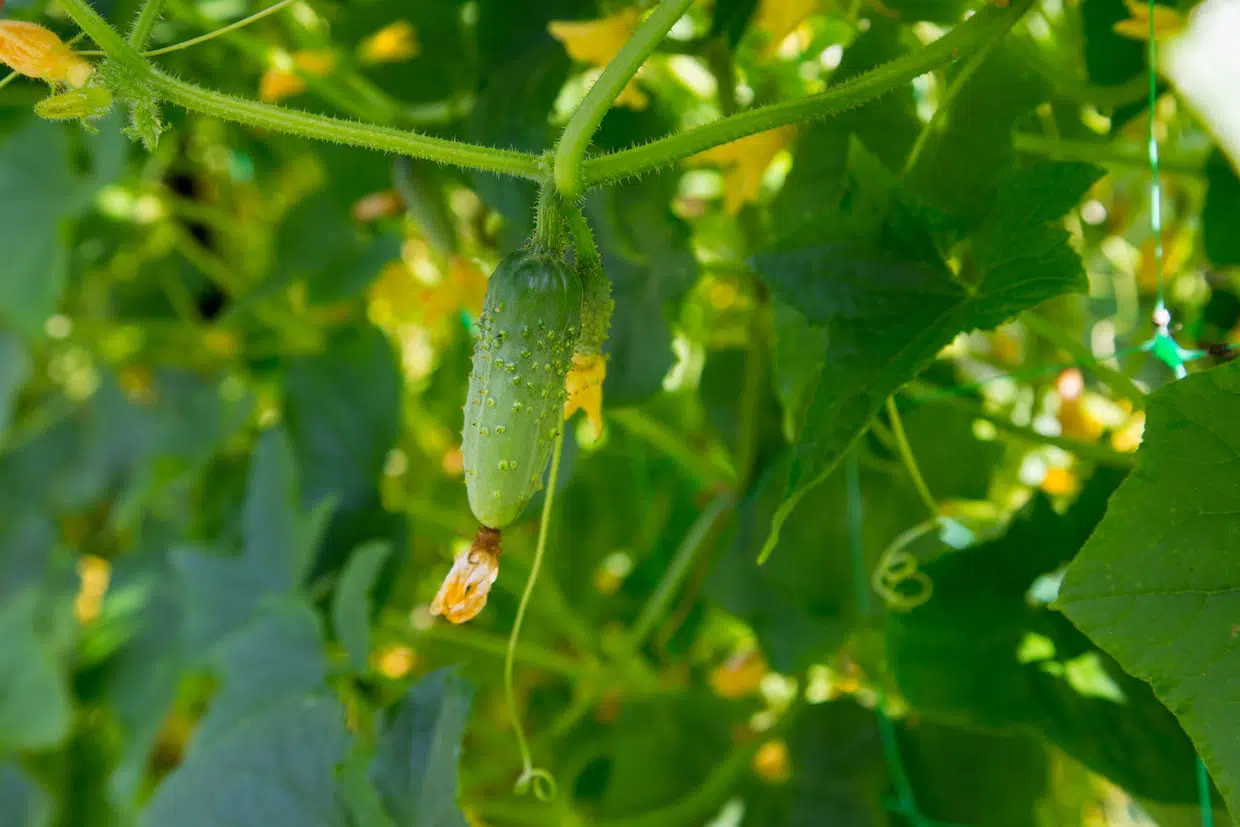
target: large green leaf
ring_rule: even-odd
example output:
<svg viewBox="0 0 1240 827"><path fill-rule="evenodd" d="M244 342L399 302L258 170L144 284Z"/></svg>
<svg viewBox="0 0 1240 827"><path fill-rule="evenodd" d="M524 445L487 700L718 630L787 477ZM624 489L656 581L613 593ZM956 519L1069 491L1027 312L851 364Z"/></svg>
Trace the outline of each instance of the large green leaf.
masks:
<svg viewBox="0 0 1240 827"><path fill-rule="evenodd" d="M337 767L347 752L350 738L345 728L343 708L333 699L303 697L283 701L198 750L192 750L186 760L159 786L139 825L146 827L349 827L344 802L336 782Z"/></svg>
<svg viewBox="0 0 1240 827"><path fill-rule="evenodd" d="M1058 601L1069 618L1136 676L1148 681L1190 734L1233 812L1240 812L1240 722L1235 713L1240 697L1240 571L1236 556L1240 505L1240 364L1232 364L1167 386L1151 397L1139 467L1115 494L1100 525L1068 570Z"/></svg>
<svg viewBox="0 0 1240 827"><path fill-rule="evenodd" d="M467 823L457 806L457 776L461 742L471 706L473 690L469 682L452 671L444 669L430 674L414 685L398 705L385 716L372 769L372 775L386 809L398 827L463 827Z"/></svg>
<svg viewBox="0 0 1240 827"><path fill-rule="evenodd" d="M889 662L901 692L920 715L939 723L997 734L1026 731L1051 741L1082 763L1138 795L1165 801L1194 801L1193 751L1175 720L1144 683L1129 676L1061 616L1028 596L1037 578L1057 573L1084 541L1101 516L1107 496L1117 480L1110 473L1099 471L1071 510L1061 518L1040 496L998 539L935 559L921 568L933 585L932 597L918 608L888 613Z"/></svg>
<svg viewBox="0 0 1240 827"><path fill-rule="evenodd" d="M784 245L756 256L755 268L773 290L826 330L827 350L797 447L787 501L776 515L764 555L776 545L780 526L800 497L828 475L890 394L925 368L942 348L964 331L990 328L1048 298L1085 287L1082 268L1063 230L1049 224L1069 209L1101 172L1082 164L1047 164L1008 176L1000 188L997 205L981 223L973 239L973 266L958 279L936 258L929 215L892 194L886 204L881 184L865 178L845 201L848 208L817 227L821 242ZM856 166L882 171L859 151ZM804 227L797 238L807 238Z"/></svg>

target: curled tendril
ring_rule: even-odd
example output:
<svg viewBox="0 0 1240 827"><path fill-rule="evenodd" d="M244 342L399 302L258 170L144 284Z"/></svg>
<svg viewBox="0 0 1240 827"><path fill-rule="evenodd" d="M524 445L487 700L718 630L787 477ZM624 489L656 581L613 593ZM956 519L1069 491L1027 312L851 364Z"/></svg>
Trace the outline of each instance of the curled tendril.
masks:
<svg viewBox="0 0 1240 827"><path fill-rule="evenodd" d="M557 795L558 787L555 777L548 771L534 767L528 763L523 768L522 773L514 785L514 792L522 796L531 790L536 799L543 802L551 802Z"/></svg>
<svg viewBox="0 0 1240 827"><path fill-rule="evenodd" d="M933 594L933 582L919 567L916 557L907 551L907 547L921 537L940 527L943 518L935 517L904 532L889 544L880 557L872 575L871 584L875 592L882 597L890 608L902 611L909 611L927 602ZM914 587L910 592L909 583Z"/></svg>

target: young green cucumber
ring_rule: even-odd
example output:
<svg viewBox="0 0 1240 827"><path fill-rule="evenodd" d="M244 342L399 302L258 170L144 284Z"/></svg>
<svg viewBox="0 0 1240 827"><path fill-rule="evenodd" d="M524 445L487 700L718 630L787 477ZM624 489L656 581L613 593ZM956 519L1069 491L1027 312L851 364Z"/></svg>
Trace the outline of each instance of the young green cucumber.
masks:
<svg viewBox="0 0 1240 827"><path fill-rule="evenodd" d="M583 293L580 277L563 261L539 250L521 250L502 259L489 281L475 346L465 409L462 450L469 503L474 514L484 526L500 530L515 520L538 489L563 419L565 379L580 331Z"/></svg>

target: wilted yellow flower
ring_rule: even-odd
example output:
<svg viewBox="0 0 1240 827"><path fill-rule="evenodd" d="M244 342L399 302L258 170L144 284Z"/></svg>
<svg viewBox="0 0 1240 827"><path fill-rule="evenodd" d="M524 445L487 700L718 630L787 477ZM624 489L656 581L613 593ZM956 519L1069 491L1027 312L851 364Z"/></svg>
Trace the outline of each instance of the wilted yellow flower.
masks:
<svg viewBox="0 0 1240 827"><path fill-rule="evenodd" d="M1148 39L1150 27L1150 17L1148 5L1140 0L1124 0L1131 17L1114 24L1113 29L1117 34L1143 42ZM1154 18L1155 41L1160 42L1168 40L1179 34L1185 23L1177 11L1167 6L1155 5Z"/></svg>
<svg viewBox="0 0 1240 827"><path fill-rule="evenodd" d="M585 412L594 429L596 438L602 435L602 407L603 385L606 375L606 357L600 354L574 354L571 367L565 379L567 398L565 404L565 420L569 419L576 411L581 410Z"/></svg>
<svg viewBox="0 0 1240 827"><path fill-rule="evenodd" d="M415 27L407 21L401 20L394 22L374 33L359 46L359 59L364 64L394 63L408 60L419 54L420 48Z"/></svg>
<svg viewBox="0 0 1240 827"><path fill-rule="evenodd" d="M0 20L0 61L22 75L46 81L52 84L66 84L75 88L83 86L93 74L94 68L91 63L75 53L53 32L36 23L13 20Z"/></svg>
<svg viewBox="0 0 1240 827"><path fill-rule="evenodd" d="M605 67L628 41L642 18L641 13L635 8L629 7L608 17L589 21L553 21L548 24L548 32L563 45L566 51L573 60L600 68ZM649 99L636 85L636 80L631 80L615 101L616 105L625 106L637 110L645 109Z"/></svg>
<svg viewBox="0 0 1240 827"><path fill-rule="evenodd" d="M795 126L785 126L745 137L732 142L714 147L691 157L692 162L717 165L722 168L724 175L724 210L730 215L737 215L745 204L758 201L763 175L775 156L790 143L795 133Z"/></svg>
<svg viewBox="0 0 1240 827"><path fill-rule="evenodd" d="M773 54L787 37L799 28L804 21L818 10L818 0L762 0L754 20L754 27L767 33L769 37L764 50L765 55Z"/></svg>
<svg viewBox="0 0 1240 827"><path fill-rule="evenodd" d="M441 615L454 624L461 624L476 617L486 605L488 594L498 576L500 547L500 531L483 527L478 533L470 547L459 554L430 606L430 614Z"/></svg>
<svg viewBox="0 0 1240 827"><path fill-rule="evenodd" d="M259 98L265 102L274 102L300 93L306 89L306 83L293 67L303 73L318 77L323 77L330 73L335 64L335 55L329 50L305 50L292 54L292 67L287 68L280 65L274 65L265 72L260 81Z"/></svg>

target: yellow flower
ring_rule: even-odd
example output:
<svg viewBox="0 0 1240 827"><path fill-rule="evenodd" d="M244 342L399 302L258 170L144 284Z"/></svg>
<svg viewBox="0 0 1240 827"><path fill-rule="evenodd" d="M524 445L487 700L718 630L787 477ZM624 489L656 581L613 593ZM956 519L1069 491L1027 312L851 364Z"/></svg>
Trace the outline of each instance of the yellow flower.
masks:
<svg viewBox="0 0 1240 827"><path fill-rule="evenodd" d="M1149 36L1150 20L1148 5L1140 0L1124 0L1131 17L1114 24L1113 29L1118 35L1145 42ZM1161 42L1171 39L1180 33L1184 26L1184 20L1174 9L1161 5L1155 5L1154 17L1155 41Z"/></svg>
<svg viewBox="0 0 1240 827"><path fill-rule="evenodd" d="M768 34L768 39L763 54L768 57L775 52L787 37L799 28L804 21L818 10L818 0L762 0L754 20L754 27Z"/></svg>
<svg viewBox="0 0 1240 827"><path fill-rule="evenodd" d="M692 157L691 162L717 165L724 170L724 208L729 215L737 215L745 204L758 201L763 176L772 159L788 145L795 134L795 126L786 126L748 136L729 143L711 148Z"/></svg>
<svg viewBox="0 0 1240 827"><path fill-rule="evenodd" d="M72 51L55 33L36 23L13 20L0 20L0 63L6 64L19 74L46 81L52 84L66 84L75 88L83 86L93 74L94 68L92 64Z"/></svg>
<svg viewBox="0 0 1240 827"><path fill-rule="evenodd" d="M755 650L749 650L734 655L711 671L709 678L709 683L716 694L726 699L739 699L757 691L767 671L767 666L761 654Z"/></svg>
<svg viewBox="0 0 1240 827"><path fill-rule="evenodd" d="M600 68L605 67L628 41L641 19L641 13L635 8L626 8L608 17L589 21L553 21L548 24L548 32L563 45L566 51L573 60ZM616 105L625 106L637 110L644 109L648 103L648 98L636 85L636 80L631 80L616 100Z"/></svg>
<svg viewBox="0 0 1240 827"><path fill-rule="evenodd" d="M330 73L335 64L335 56L330 50L307 50L295 53L292 57L292 65L287 67L278 64L272 66L265 72L260 81L259 98L265 102L275 102L300 93L306 89L306 83L298 72L318 77L323 77Z"/></svg>
<svg viewBox="0 0 1240 827"><path fill-rule="evenodd" d="M606 375L606 357L600 354L574 354L571 367L565 379L567 398L565 404L565 420L569 419L576 411L581 410L585 412L594 429L596 438L602 434L602 401L603 385Z"/></svg>
<svg viewBox="0 0 1240 827"><path fill-rule="evenodd" d="M359 59L364 64L394 63L406 61L416 56L421 51L415 27L407 21L401 20L392 23L376 32L364 41L359 48Z"/></svg>
<svg viewBox="0 0 1240 827"><path fill-rule="evenodd" d="M460 624L475 618L485 606L490 589L498 577L500 548L499 544L500 532L493 529L481 528L470 547L459 554L430 606L430 613L437 616L441 615L454 624Z"/></svg>
<svg viewBox="0 0 1240 827"><path fill-rule="evenodd" d="M754 755L752 765L755 772L766 781L775 784L781 784L786 782L791 778L792 768L788 748L784 741L776 739L765 742Z"/></svg>

